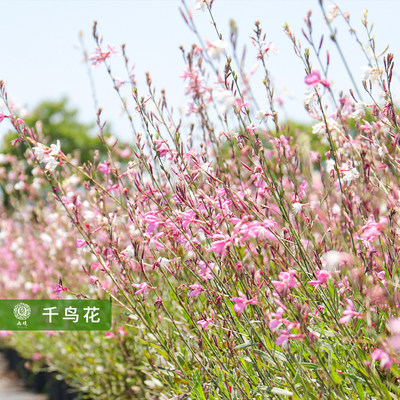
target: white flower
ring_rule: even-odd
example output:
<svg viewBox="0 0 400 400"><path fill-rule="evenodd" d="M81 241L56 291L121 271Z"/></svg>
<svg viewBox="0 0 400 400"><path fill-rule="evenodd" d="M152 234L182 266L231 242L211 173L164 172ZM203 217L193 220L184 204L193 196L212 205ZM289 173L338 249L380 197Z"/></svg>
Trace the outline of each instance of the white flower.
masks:
<svg viewBox="0 0 400 400"><path fill-rule="evenodd" d="M200 167L201 172L205 173L207 175L212 175L213 171L212 162L211 160L210 162L202 164Z"/></svg>
<svg viewBox="0 0 400 400"><path fill-rule="evenodd" d="M46 163L45 170L52 172L55 170L58 164L58 162L52 157L50 156L43 160Z"/></svg>
<svg viewBox="0 0 400 400"><path fill-rule="evenodd" d="M110 137L106 138L106 142L109 147L113 147L116 144L117 140L114 136L111 135Z"/></svg>
<svg viewBox="0 0 400 400"><path fill-rule="evenodd" d="M256 114L256 118L261 122L266 119L266 113L264 111L260 110L258 110Z"/></svg>
<svg viewBox="0 0 400 400"><path fill-rule="evenodd" d="M39 180L36 176L33 180L32 185L31 183L31 187L32 187L37 190L39 190L41 186L40 179Z"/></svg>
<svg viewBox="0 0 400 400"><path fill-rule="evenodd" d="M352 119L353 118L358 121L364 117L365 113L365 104L362 102L358 102L355 106L355 110L352 115Z"/></svg>
<svg viewBox="0 0 400 400"><path fill-rule="evenodd" d="M320 134L324 134L326 131L325 123L323 122L321 122L314 125L313 125L312 129L312 133L322 135Z"/></svg>
<svg viewBox="0 0 400 400"><path fill-rule="evenodd" d="M362 66L361 68L363 72L362 73L360 77L362 81L372 80L374 82L378 82L381 75L383 74L384 70L381 66L381 68L372 68L368 66Z"/></svg>
<svg viewBox="0 0 400 400"><path fill-rule="evenodd" d="M311 89L305 92L304 105L307 109L308 108L312 105L315 105L318 99L317 93L314 88L311 88ZM319 92L319 88L317 88L318 93Z"/></svg>
<svg viewBox="0 0 400 400"><path fill-rule="evenodd" d="M332 5L329 6L330 11L327 15L326 13L326 18L328 22L329 23L330 23L337 17L339 10L338 6Z"/></svg>
<svg viewBox="0 0 400 400"><path fill-rule="evenodd" d="M331 174L332 171L335 171L335 161L331 159L328 159L326 162L326 172L329 174Z"/></svg>
<svg viewBox="0 0 400 400"><path fill-rule="evenodd" d="M212 58L218 60L219 60L221 53L225 52L225 49L227 45L225 41L222 40L218 40L214 42L209 44L209 46L207 50L207 54Z"/></svg>
<svg viewBox="0 0 400 400"><path fill-rule="evenodd" d="M95 218L95 216L94 212L90 211L91 210L86 210L84 213L83 218L84 216L84 220L89 222Z"/></svg>
<svg viewBox="0 0 400 400"><path fill-rule="evenodd" d="M331 134L337 132L341 132L340 127L340 126L337 121L332 118L328 118L327 120L328 126L328 130L329 130ZM317 134L321 135L326 133L326 126L324 122L320 122L320 123L315 124L312 129L313 134Z"/></svg>
<svg viewBox="0 0 400 400"><path fill-rule="evenodd" d="M132 246L128 246L124 251L126 254L127 258L131 260L135 260L136 259L135 256L135 252Z"/></svg>
<svg viewBox="0 0 400 400"><path fill-rule="evenodd" d="M37 147L36 145L33 149L33 150L38 161L42 161L44 158L45 154L44 147L43 145L39 143Z"/></svg>
<svg viewBox="0 0 400 400"><path fill-rule="evenodd" d="M336 271L338 267L341 260L342 262L342 256L341 258L342 253L339 252L334 250L330 250L322 255L321 259L323 268L329 271Z"/></svg>
<svg viewBox="0 0 400 400"><path fill-rule="evenodd" d="M339 215L341 211L341 208L336 202L332 208L332 214L337 215Z"/></svg>
<svg viewBox="0 0 400 400"><path fill-rule="evenodd" d="M353 169L344 172L342 180L343 180L343 182L348 184L349 185L351 184L353 180L358 178L360 175L356 168L351 168Z"/></svg>
<svg viewBox="0 0 400 400"><path fill-rule="evenodd" d="M219 92L218 92L214 95L215 99L221 104L219 111L223 114L227 113L227 112L234 104L236 100L236 98L235 98L230 90L223 90Z"/></svg>
<svg viewBox="0 0 400 400"><path fill-rule="evenodd" d="M157 260L161 268L163 268L168 267L169 263L173 260L166 259L168 258L161 257Z"/></svg>
<svg viewBox="0 0 400 400"><path fill-rule="evenodd" d="M18 190L19 191L24 189L25 185L24 181L21 181L17 182L14 186L15 190Z"/></svg>
<svg viewBox="0 0 400 400"><path fill-rule="evenodd" d="M206 0L195 0L196 4L196 10L199 10L204 11L206 8L207 3Z"/></svg>
<svg viewBox="0 0 400 400"><path fill-rule="evenodd" d="M53 150L49 153L51 156L55 156L58 155L61 149L60 148L60 142L61 141L57 140L57 144L51 144L50 148Z"/></svg>
<svg viewBox="0 0 400 400"><path fill-rule="evenodd" d="M297 214L301 211L302 207L302 204L298 202L293 203L293 207L292 205L293 211L296 215Z"/></svg>

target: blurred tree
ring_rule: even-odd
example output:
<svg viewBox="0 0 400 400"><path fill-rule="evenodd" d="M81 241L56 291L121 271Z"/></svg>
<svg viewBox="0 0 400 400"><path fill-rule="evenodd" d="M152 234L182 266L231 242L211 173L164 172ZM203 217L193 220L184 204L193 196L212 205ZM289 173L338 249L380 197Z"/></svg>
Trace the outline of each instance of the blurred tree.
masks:
<svg viewBox="0 0 400 400"><path fill-rule="evenodd" d="M63 98L57 101L45 101L39 104L30 115L24 118L28 126L35 127L44 143L55 143L60 140L62 151L66 154L73 154L83 162L93 159L93 150L98 149L101 155L107 155L106 150L97 136L90 136L90 131L94 128L95 124L85 124L79 121L78 116L78 110L70 107L67 98ZM15 133L10 131L4 138L1 148L1 152L15 155L22 158L27 148L23 143L16 147L14 147L9 143L18 136ZM105 135L110 134L107 129ZM78 148L79 154L75 152Z"/></svg>

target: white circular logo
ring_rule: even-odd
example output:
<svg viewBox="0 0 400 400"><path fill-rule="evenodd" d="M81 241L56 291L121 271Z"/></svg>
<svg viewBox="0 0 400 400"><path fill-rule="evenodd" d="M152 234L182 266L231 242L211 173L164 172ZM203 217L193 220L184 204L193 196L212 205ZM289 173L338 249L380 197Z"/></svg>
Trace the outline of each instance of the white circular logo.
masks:
<svg viewBox="0 0 400 400"><path fill-rule="evenodd" d="M19 320L26 320L30 317L31 313L31 308L28 304L24 303L19 303L13 308L14 316Z"/></svg>

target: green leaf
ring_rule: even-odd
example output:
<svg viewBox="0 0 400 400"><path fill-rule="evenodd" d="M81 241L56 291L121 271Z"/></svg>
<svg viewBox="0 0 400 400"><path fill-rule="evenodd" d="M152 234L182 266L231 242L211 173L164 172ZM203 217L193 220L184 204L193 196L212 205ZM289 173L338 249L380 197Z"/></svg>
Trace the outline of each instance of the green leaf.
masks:
<svg viewBox="0 0 400 400"><path fill-rule="evenodd" d="M357 382L356 384L358 397L360 400L364 400L365 398L364 389L362 385L360 384L362 383Z"/></svg>
<svg viewBox="0 0 400 400"><path fill-rule="evenodd" d="M307 369L322 369L322 367L317 364L313 363L306 362L302 362L301 364L300 362L300 365Z"/></svg>
<svg viewBox="0 0 400 400"><path fill-rule="evenodd" d="M247 342L249 343L244 343L235 347L234 349L237 350L245 348L255 346L253 345L257 345L260 343L258 342Z"/></svg>

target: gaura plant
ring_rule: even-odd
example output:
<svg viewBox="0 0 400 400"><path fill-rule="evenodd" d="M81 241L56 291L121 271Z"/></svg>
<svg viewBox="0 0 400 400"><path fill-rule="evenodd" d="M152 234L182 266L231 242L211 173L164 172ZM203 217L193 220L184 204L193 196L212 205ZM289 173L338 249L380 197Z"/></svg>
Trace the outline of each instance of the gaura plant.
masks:
<svg viewBox="0 0 400 400"><path fill-rule="evenodd" d="M334 25L337 19L343 19L367 60L362 80L363 94L357 91L357 79L339 50L354 86L345 91L331 78L329 44L314 36L311 11L306 15L302 41L298 39L287 24L284 29L299 60L299 68L304 68L305 110L313 120L311 134L293 129L279 119L279 106L269 69L269 58L275 50L257 21L251 39L259 72L246 68L239 53L238 29L232 21L230 37L223 37L213 16L213 1L196 0L195 9L205 13L198 15L183 1L180 14L197 41L189 50L182 49L185 65L182 77L188 102L179 116L168 103L166 92L155 90L150 74L146 75L147 89L140 92L126 46L105 45L95 22L93 32L96 49L86 58L94 68L104 67L131 124L134 140L122 151L115 140L105 138L100 109L97 115L98 136L109 156L79 165L62 151L62 143L43 144L34 128L27 126L12 108L3 82L0 95L8 108L0 117L11 122L19 137L13 142L29 144L25 162L34 167L34 181L22 171L2 177L25 202L23 211L15 211L21 222L11 219L2 222L2 251L14 264L14 271L21 270L28 240L20 241L12 234L36 216L38 229L48 230L45 211L51 209L55 220L63 220L60 234L69 246L67 256L79 259L73 271L62 266L66 261L50 241L34 239L50 248L58 262L48 269L51 275L61 271L64 284L58 286L58 293L89 294L96 290L111 296L118 309L121 328L144 346L141 370L147 377L143 384L159 399L254 399L277 398L306 399L394 399L398 397L400 333L398 280L399 268L399 116L392 92L393 55L378 52L366 12L362 18L365 40L353 29L349 14L334 6L327 9L323 1L319 3L332 44L340 50ZM195 19L209 17L215 29L215 38L202 39ZM117 78L113 72L113 62L122 62L126 68L126 78ZM32 269L28 293L33 294L34 287L48 284L37 280ZM262 85L265 90L262 102L254 96L253 85ZM45 183L50 195L44 198ZM25 212L31 217L22 221Z"/></svg>

